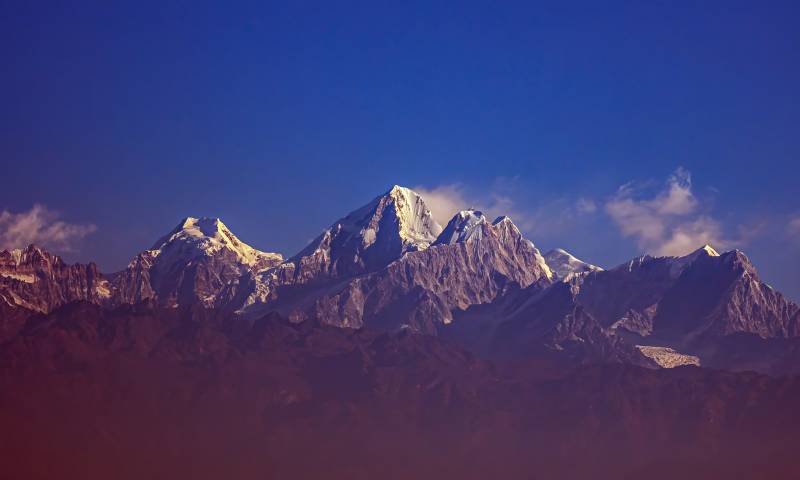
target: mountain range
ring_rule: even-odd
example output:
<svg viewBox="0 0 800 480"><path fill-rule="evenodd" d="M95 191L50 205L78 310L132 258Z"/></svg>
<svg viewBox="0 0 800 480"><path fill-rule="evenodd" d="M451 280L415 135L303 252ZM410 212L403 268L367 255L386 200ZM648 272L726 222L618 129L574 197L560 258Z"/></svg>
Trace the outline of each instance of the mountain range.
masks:
<svg viewBox="0 0 800 480"><path fill-rule="evenodd" d="M508 217L490 218L474 208L460 211L441 227L421 196L407 188L395 187L330 225L294 257L260 251L244 243L218 218L186 218L118 272L103 275L93 263L70 265L38 246L0 252L0 448L0 478L345 478L577 478L799 478L794 441L800 426L794 413L800 398L800 307L762 281L744 252L719 252L707 244L681 257L641 256L606 270L559 248L542 254Z"/></svg>
<svg viewBox="0 0 800 480"><path fill-rule="evenodd" d="M273 311L294 323L308 321L344 328L371 328L383 331L404 330L446 338L492 358L555 358L577 363L620 362L655 368L688 364L771 373L794 373L790 360L800 333L800 307L762 281L745 253L737 250L719 254L708 244L683 257L642 256L607 270L583 261L561 248L542 254L508 217L491 219L473 208L459 212L443 227L435 221L423 198L411 189L398 186L334 222L297 254L285 260L280 254L259 251L237 238L219 218L188 218L132 259L125 270L104 276L94 264L66 265L60 258L36 246L0 252L0 340L13 338L31 315L49 313L70 302L85 301L110 310L125 305L149 304L160 308L199 307L224 311L243 319L255 319Z"/></svg>

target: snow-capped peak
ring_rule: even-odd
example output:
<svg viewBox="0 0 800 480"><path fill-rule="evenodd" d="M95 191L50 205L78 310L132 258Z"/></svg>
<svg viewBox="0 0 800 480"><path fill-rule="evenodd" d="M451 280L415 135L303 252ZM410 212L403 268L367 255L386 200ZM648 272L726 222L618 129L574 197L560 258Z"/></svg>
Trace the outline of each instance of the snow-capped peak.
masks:
<svg viewBox="0 0 800 480"><path fill-rule="evenodd" d="M399 239L402 246L402 252L427 248L441 234L442 228L434 219L421 197L411 189L395 185L392 189L336 222L297 256L304 256L317 249L320 243L327 237L333 243L366 249L382 239L392 243Z"/></svg>
<svg viewBox="0 0 800 480"><path fill-rule="evenodd" d="M565 280L579 273L595 271L601 271L602 268L588 263L581 260L572 255L564 249L558 248L547 252L544 256L545 260L552 271L556 274L559 279Z"/></svg>
<svg viewBox="0 0 800 480"><path fill-rule="evenodd" d="M211 256L224 249L229 250L236 254L240 263L252 266L262 262L274 263L282 260L282 255L275 253L262 252L244 243L235 236L219 218L201 217L203 218L187 217L179 223L177 227L155 244L151 250L156 256L168 250L173 250L174 246L179 245L178 250L185 253L197 253L207 256Z"/></svg>
<svg viewBox="0 0 800 480"><path fill-rule="evenodd" d="M407 188L395 185L388 191L333 223L301 251L290 259L289 263L303 271L295 274L306 279L321 275L352 275L382 268L408 252L426 249L441 233L442 227L434 220L430 211L417 193Z"/></svg>
<svg viewBox="0 0 800 480"><path fill-rule="evenodd" d="M451 244L465 242L472 240L480 240L483 236L483 226L489 224L482 212L472 209L459 211L449 222L434 244Z"/></svg>

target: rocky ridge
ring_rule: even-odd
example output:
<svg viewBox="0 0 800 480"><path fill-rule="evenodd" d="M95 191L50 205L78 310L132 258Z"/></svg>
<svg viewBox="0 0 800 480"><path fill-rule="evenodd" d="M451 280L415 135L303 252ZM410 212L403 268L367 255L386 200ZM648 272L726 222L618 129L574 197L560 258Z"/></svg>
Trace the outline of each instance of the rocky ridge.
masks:
<svg viewBox="0 0 800 480"><path fill-rule="evenodd" d="M104 305L112 300L112 287L108 281L98 270L94 263L68 265L58 256L52 254L34 245L21 249L0 251L0 302L10 306L18 306L34 312L47 313L64 304L76 301L87 301Z"/></svg>

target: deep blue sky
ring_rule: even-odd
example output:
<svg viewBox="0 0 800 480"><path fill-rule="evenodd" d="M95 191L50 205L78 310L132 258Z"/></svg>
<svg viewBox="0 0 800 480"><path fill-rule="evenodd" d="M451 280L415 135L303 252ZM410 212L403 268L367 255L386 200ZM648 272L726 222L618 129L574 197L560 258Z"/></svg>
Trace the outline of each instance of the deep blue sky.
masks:
<svg viewBox="0 0 800 480"><path fill-rule="evenodd" d="M800 230L786 226L800 211L797 188L800 171L800 32L796 2L702 2L542 3L414 2L392 3L296 2L203 5L199 2L132 3L127 7L82 1L79 6L24 2L0 3L0 156L4 177L0 191L0 211L25 212L36 202L61 213L64 222L96 224L97 230L64 254L68 260L96 259L104 270L116 270L186 215L220 216L242 239L258 248L292 254L330 222L396 184L431 188L454 185L475 203L500 195L513 200L513 211L532 217L524 229L542 249L561 245L607 267L648 249L634 236L624 236L603 207L622 184L635 180L642 201L653 197L679 166L691 172L696 216L714 218L734 245L748 252L769 282L800 300ZM597 210L564 223L565 212L579 196L597 204Z"/></svg>

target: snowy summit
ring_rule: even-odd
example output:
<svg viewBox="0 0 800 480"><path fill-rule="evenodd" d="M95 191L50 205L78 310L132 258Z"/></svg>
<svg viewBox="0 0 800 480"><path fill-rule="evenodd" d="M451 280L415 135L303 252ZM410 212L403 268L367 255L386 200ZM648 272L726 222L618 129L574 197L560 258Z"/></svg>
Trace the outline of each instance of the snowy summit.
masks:
<svg viewBox="0 0 800 480"><path fill-rule="evenodd" d="M174 229L164 237L157 241L151 250L156 255L162 255L169 252L182 256L199 254L207 256L211 256L225 249L234 253L241 264L250 266L254 266L261 263L276 263L282 261L282 256L277 253L262 252L244 243L235 236L219 218L213 218L205 217L201 218L187 217Z"/></svg>
<svg viewBox="0 0 800 480"><path fill-rule="evenodd" d="M548 252L544 256L545 260L552 271L556 274L559 279L566 280L577 274L594 271L601 271L602 268L588 263L581 260L572 255L564 249L557 248Z"/></svg>

